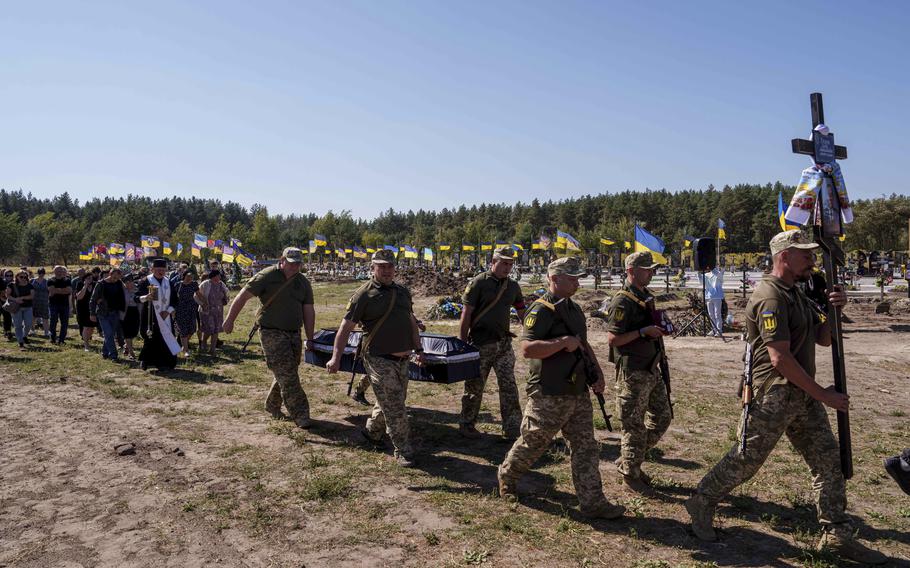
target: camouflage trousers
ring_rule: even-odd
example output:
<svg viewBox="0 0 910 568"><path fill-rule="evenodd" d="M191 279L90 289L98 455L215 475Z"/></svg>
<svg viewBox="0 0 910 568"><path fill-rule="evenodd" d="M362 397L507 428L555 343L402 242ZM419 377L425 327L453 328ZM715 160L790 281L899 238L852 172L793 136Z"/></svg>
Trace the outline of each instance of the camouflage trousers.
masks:
<svg viewBox="0 0 910 568"><path fill-rule="evenodd" d="M618 469L625 475L638 476L647 450L655 446L668 428L671 422L670 409L665 387L660 374L657 370L628 370L618 366L615 387L617 391L617 409L622 432L621 441L621 462Z"/></svg>
<svg viewBox="0 0 910 568"><path fill-rule="evenodd" d="M480 377L465 381L461 417L461 424L475 424L479 413L485 388L491 369L495 371L497 379L503 432L507 435L517 436L522 418L518 391L514 375L515 357L510 336L506 336L499 341L479 346L480 356Z"/></svg>
<svg viewBox="0 0 910 568"><path fill-rule="evenodd" d="M520 428L520 435L508 453L499 469L499 476L503 481L514 485L522 475L526 473L547 448L560 429L568 444L571 455L571 468L574 487L582 510L595 509L606 502L599 467L599 446L594 437L592 406L589 396L586 392L578 395L550 396L532 394L527 400Z"/></svg>
<svg viewBox="0 0 910 568"><path fill-rule="evenodd" d="M773 385L761 398L756 397L750 412L746 451L740 454L739 442L704 476L696 490L714 505L736 487L749 480L758 471L784 434L809 466L813 479L818 518L822 525L850 524L846 512L846 490L844 478L840 470L839 447L833 434L823 405L794 385ZM742 423L740 422L738 436L742 435Z"/></svg>
<svg viewBox="0 0 910 568"><path fill-rule="evenodd" d="M273 413L279 413L283 402L291 418L309 418L309 409L308 400L300 382L298 371L302 352L302 344L300 331L288 331L262 328L260 332L260 339L268 368L272 371L274 378L266 399L265 405L266 411Z"/></svg>
<svg viewBox="0 0 910 568"><path fill-rule="evenodd" d="M363 359L376 399L371 415L366 424L366 429L370 436L376 440L381 439L384 432L388 434L395 448L396 453L409 457L413 456L406 406L406 400L408 384L408 359L398 362L374 355L365 354Z"/></svg>
<svg viewBox="0 0 910 568"><path fill-rule="evenodd" d="M359 379L357 379L355 386L354 384L353 392L360 395L365 395L366 392L371 383L370 382L370 378L368 374L364 374L366 375L361 375Z"/></svg>

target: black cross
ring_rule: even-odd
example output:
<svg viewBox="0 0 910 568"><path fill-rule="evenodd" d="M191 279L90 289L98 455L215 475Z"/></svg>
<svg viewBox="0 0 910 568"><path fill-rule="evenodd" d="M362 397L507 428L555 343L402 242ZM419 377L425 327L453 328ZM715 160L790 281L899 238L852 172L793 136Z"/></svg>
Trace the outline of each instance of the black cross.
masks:
<svg viewBox="0 0 910 568"><path fill-rule="evenodd" d="M792 153L814 156L816 163L826 163L832 161L829 155L833 146L833 157L838 160L847 160L847 150L845 146L834 145L833 134L825 136L812 130L812 140L796 139L791 139ZM810 98L812 117L812 128L824 123L824 114L822 93L811 93ZM828 156L819 156L818 151L829 152Z"/></svg>
<svg viewBox="0 0 910 568"><path fill-rule="evenodd" d="M817 197L813 230L815 241L822 247L824 268L827 284L837 284L837 268L844 265L844 255L836 236L843 233L840 223L840 207L830 183L825 196L821 190ZM824 113L821 93L811 93L810 99L813 127L812 140L795 139L791 141L793 153L811 155L817 164L829 163L837 159L847 159L847 147L834 145L833 134L825 135L813 130L819 124L824 124ZM832 336L832 350L834 385L837 392L846 394L847 390L842 328L840 311L829 304L827 308L827 316ZM848 412L837 411L837 422L841 469L845 479L850 479L853 475L851 438ZM823 219L836 219L835 230L823 223Z"/></svg>

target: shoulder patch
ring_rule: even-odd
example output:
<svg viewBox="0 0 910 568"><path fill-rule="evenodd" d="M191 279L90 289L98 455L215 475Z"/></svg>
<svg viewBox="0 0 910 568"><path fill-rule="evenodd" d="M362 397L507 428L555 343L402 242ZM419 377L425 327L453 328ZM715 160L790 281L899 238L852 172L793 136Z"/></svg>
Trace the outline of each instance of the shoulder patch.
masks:
<svg viewBox="0 0 910 568"><path fill-rule="evenodd" d="M524 324L527 329L531 329L535 325L537 318L537 310L532 310L525 316Z"/></svg>
<svg viewBox="0 0 910 568"><path fill-rule="evenodd" d="M614 307L612 311L612 320L617 323L622 321L624 318L624 314L625 310L624 306L620 304Z"/></svg>
<svg viewBox="0 0 910 568"><path fill-rule="evenodd" d="M763 330L769 333L773 333L777 327L776 314L774 311L766 310L761 313L761 315Z"/></svg>

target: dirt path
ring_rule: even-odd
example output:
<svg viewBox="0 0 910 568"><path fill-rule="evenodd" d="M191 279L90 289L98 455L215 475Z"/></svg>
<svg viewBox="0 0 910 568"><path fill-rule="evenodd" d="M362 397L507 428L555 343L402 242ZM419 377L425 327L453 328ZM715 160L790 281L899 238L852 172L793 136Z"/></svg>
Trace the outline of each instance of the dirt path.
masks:
<svg viewBox="0 0 910 568"><path fill-rule="evenodd" d="M311 433L266 418L260 408L269 377L258 356L196 364L181 375L166 378L99 361L97 354L43 347L22 354L0 345L0 566L452 566L478 564L498 566L835 566L837 559L810 551L817 535L808 470L783 441L764 468L720 509L721 544L703 545L691 536L681 504L702 475L728 449L739 410L733 394L740 367L741 342L681 337L667 342L675 381L676 420L647 467L657 480L658 494L646 499L622 492L613 466L619 436L598 430L603 446L602 472L608 497L628 505L629 516L614 523L586 523L576 513L567 457L558 447L546 455L519 487L528 497L516 508L495 499L495 468L509 447L499 437L495 381L490 381L482 413L484 440L464 441L456 432L461 385L412 384L409 400L413 427L425 450L419 469L401 470L385 451L372 451L358 436L367 410L345 398L343 378L331 378L311 367L300 367L317 423ZM910 500L884 475L880 459L910 445L910 317L874 315L866 305L848 307L847 359L852 392L856 475L849 485L850 508L862 536L895 557L895 565L910 566ZM819 355L819 382L830 383L830 361L825 352ZM118 456L113 447L120 442L135 443L135 455ZM606 336L593 330L592 343L602 351ZM517 371L523 392L524 362Z"/></svg>

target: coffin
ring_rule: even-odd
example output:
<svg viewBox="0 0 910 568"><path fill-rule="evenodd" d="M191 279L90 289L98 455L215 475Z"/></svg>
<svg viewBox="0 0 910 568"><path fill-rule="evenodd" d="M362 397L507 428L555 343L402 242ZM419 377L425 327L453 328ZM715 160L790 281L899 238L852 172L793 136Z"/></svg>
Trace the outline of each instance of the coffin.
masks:
<svg viewBox="0 0 910 568"><path fill-rule="evenodd" d="M477 348L462 341L456 337L421 332L420 337L425 356L425 365L421 367L412 362L409 365L409 376L411 380L441 383L452 383L480 377L480 363L479 352ZM312 350L305 352L305 362L323 368L333 355L333 347L337 329L320 329L314 335ZM340 372L366 374L362 360L355 361L356 350L362 338L362 332L354 330L349 337L341 362Z"/></svg>

